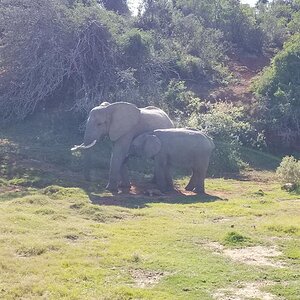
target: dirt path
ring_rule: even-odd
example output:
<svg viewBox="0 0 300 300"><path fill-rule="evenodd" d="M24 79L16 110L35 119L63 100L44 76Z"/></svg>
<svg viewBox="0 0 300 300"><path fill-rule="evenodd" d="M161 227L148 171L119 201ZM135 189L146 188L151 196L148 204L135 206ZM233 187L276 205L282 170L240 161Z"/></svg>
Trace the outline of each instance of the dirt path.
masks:
<svg viewBox="0 0 300 300"><path fill-rule="evenodd" d="M223 101L247 103L253 99L253 95L250 90L251 85L253 80L258 74L262 69L270 63L270 59L262 55L260 56L252 55L248 54L234 53L234 52L229 55L229 61L227 66L235 79L228 86L224 87L219 87L214 90L208 95L208 99L214 101Z"/></svg>

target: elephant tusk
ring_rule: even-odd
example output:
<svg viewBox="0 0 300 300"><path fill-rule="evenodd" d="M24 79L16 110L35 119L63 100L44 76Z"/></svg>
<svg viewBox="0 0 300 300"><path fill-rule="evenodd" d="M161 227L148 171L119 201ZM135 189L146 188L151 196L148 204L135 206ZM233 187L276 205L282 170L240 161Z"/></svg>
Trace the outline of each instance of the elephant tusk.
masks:
<svg viewBox="0 0 300 300"><path fill-rule="evenodd" d="M97 140L94 140L93 142L87 145L83 145L85 144L83 143L79 145L75 145L75 146L71 148L71 151L75 151L79 149L87 149L92 147L96 144Z"/></svg>
<svg viewBox="0 0 300 300"><path fill-rule="evenodd" d="M83 143L80 145L73 145L75 146L71 148L71 151L76 151L78 149L82 148L84 144Z"/></svg>
<svg viewBox="0 0 300 300"><path fill-rule="evenodd" d="M94 140L93 142L86 146L83 146L84 149L87 149L92 147L96 144L97 140Z"/></svg>

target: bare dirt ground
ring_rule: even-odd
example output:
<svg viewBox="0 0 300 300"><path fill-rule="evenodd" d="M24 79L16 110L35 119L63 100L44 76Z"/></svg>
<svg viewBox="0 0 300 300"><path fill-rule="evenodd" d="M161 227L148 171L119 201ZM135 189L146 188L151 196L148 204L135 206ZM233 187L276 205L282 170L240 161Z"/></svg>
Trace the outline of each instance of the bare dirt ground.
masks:
<svg viewBox="0 0 300 300"><path fill-rule="evenodd" d="M272 246L271 247L261 246L253 246L244 248L236 249L227 249L222 245L215 242L211 242L206 245L216 253L221 254L227 256L236 262L248 264L250 265L265 266L280 268L284 267L284 263L278 260L274 260L278 257L282 255L282 254L279 250Z"/></svg>
<svg viewBox="0 0 300 300"><path fill-rule="evenodd" d="M249 299L272 300L277 300L282 299L270 293L261 290L262 288L272 284L274 283L268 282L253 282L251 283L244 283L237 287L233 287L225 289L221 289L217 291L213 294L213 298L217 300L241 300Z"/></svg>
<svg viewBox="0 0 300 300"><path fill-rule="evenodd" d="M248 54L232 52L229 56L229 60L228 67L234 78L233 82L227 86L218 88L212 91L208 97L210 100L217 101L223 101L248 103L253 100L253 96L250 90L251 85L253 80L263 68L269 64L270 60L269 58L262 55L257 56Z"/></svg>
<svg viewBox="0 0 300 300"><path fill-rule="evenodd" d="M151 271L140 269L134 269L129 272L134 280L136 286L140 288L144 288L154 286L152 285L158 284L161 279L165 276L169 274L168 273L159 271Z"/></svg>

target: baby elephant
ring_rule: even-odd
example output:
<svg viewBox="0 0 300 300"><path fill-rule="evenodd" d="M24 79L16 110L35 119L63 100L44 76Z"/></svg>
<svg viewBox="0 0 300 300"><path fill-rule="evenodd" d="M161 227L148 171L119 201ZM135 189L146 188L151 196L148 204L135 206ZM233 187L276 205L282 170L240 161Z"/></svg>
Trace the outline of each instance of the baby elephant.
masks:
<svg viewBox="0 0 300 300"><path fill-rule="evenodd" d="M215 146L213 142L209 137L197 130L191 129L180 129L160 129L147 133L142 134L135 138L131 145L130 154L141 156L149 158L154 158L155 164L155 180L160 190L164 192L173 189L173 182L170 173L170 166L175 165L191 169L193 173L189 182L185 189L189 191L194 191L198 193L204 193L204 182L209 163L211 153Z"/></svg>

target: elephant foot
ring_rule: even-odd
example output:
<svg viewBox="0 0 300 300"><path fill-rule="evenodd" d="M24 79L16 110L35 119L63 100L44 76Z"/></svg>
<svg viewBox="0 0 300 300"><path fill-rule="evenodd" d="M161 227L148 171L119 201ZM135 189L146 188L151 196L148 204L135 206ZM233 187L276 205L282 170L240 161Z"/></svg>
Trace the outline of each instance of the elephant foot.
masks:
<svg viewBox="0 0 300 300"><path fill-rule="evenodd" d="M190 185L187 185L185 188L186 191L193 191L194 189L194 187Z"/></svg>
<svg viewBox="0 0 300 300"><path fill-rule="evenodd" d="M129 182L121 182L119 185L119 187L124 188L130 188L131 187L131 183Z"/></svg>
<svg viewBox="0 0 300 300"><path fill-rule="evenodd" d="M118 188L116 184L114 184L108 183L106 187L104 188L107 190L111 192L112 193L118 193Z"/></svg>
<svg viewBox="0 0 300 300"><path fill-rule="evenodd" d="M150 181L151 184L156 184L156 180L155 176L153 176Z"/></svg>
<svg viewBox="0 0 300 300"><path fill-rule="evenodd" d="M163 193L174 192L175 190L173 186L168 186L166 187L159 187L159 190Z"/></svg>
<svg viewBox="0 0 300 300"><path fill-rule="evenodd" d="M205 190L202 188L195 188L194 191L195 193L200 194L205 194Z"/></svg>

